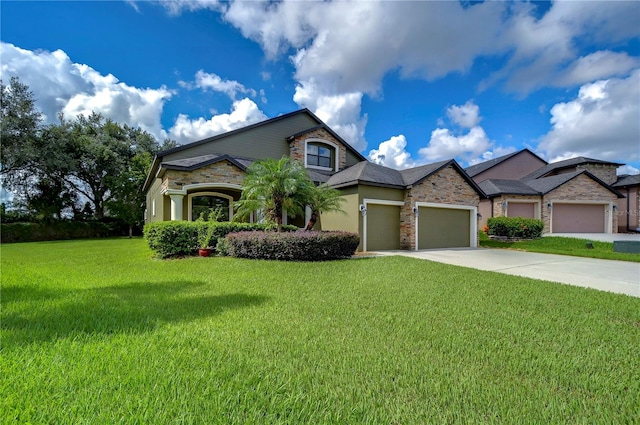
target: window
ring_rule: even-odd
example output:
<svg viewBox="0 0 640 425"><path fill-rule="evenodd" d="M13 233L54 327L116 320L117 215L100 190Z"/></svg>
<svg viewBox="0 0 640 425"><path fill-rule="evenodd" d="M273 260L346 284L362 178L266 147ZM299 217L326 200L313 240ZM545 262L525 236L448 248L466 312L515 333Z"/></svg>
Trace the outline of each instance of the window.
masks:
<svg viewBox="0 0 640 425"><path fill-rule="evenodd" d="M326 168L332 168L332 150L328 147L317 144L307 144L307 166L314 166Z"/></svg>
<svg viewBox="0 0 640 425"><path fill-rule="evenodd" d="M203 213L206 220L210 211L218 208L222 214L219 220L222 221L230 221L230 202L229 198L212 195L200 195L191 197L191 219L196 221Z"/></svg>

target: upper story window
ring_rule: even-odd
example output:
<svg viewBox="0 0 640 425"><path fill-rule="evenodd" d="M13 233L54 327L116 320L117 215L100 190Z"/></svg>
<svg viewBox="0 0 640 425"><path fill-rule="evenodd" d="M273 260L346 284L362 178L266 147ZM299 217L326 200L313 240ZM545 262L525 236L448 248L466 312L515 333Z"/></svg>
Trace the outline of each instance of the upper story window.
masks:
<svg viewBox="0 0 640 425"><path fill-rule="evenodd" d="M306 142L306 148L305 165L310 168L318 168L330 170L338 170L337 159L337 147L331 142L310 140Z"/></svg>

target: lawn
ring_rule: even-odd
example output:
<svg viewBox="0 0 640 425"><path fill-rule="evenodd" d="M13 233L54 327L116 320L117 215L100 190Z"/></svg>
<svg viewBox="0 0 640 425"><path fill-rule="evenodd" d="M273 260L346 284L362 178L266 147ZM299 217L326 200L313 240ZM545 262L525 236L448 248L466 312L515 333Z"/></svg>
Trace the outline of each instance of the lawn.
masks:
<svg viewBox="0 0 640 425"><path fill-rule="evenodd" d="M640 375L637 350L640 342L640 299L621 295L399 257L364 258L327 263L287 263L216 258L156 260L140 238L1 245L1 298L0 413L3 423L106 423L281 424L572 423L632 423L639 417Z"/></svg>
<svg viewBox="0 0 640 425"><path fill-rule="evenodd" d="M500 248L552 254L567 255L582 257L595 258L624 261L640 262L640 254L629 253L613 252L613 242L589 241L584 239L565 237L543 237L538 239L517 241L518 242L505 242L489 239L484 232L479 232L479 240L480 246L490 248ZM587 247L587 242L591 242L592 247Z"/></svg>

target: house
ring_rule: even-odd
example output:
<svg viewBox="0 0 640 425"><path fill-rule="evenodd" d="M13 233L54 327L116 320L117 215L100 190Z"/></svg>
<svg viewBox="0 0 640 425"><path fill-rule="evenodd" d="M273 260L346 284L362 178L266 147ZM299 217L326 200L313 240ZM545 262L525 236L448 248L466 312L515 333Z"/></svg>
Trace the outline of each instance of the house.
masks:
<svg viewBox="0 0 640 425"><path fill-rule="evenodd" d="M618 216L618 232L622 233L633 232L640 232L640 174L628 175L618 176L618 180L612 186L621 192L626 197L618 200L617 210Z"/></svg>
<svg viewBox="0 0 640 425"><path fill-rule="evenodd" d="M233 205L241 196L241 186L247 167L255 160L288 156L303 163L315 183L326 183L340 190L344 199L344 213L323 213L315 226L320 229L353 231L362 235L359 250L418 249L444 247L473 247L477 245L477 206L485 196L480 188L455 161L451 160L400 171L371 163L306 108L294 112L162 152L156 155L144 185L147 209L144 221L195 220L201 212L213 207L220 207L228 220L233 218ZM307 208L307 217L283 217L283 222L304 227L311 213Z"/></svg>
<svg viewBox="0 0 640 425"><path fill-rule="evenodd" d="M616 171L622 164L582 157L573 158L552 163L548 163L528 149L523 150L468 167L465 171L477 182L488 198L482 201L479 208L482 219L480 225L485 225L487 217L502 216L516 216L543 219L545 233L615 233L619 231L619 213L625 197L617 188L635 188L636 198L635 205L637 209L637 182L630 178L628 186L617 178Z"/></svg>

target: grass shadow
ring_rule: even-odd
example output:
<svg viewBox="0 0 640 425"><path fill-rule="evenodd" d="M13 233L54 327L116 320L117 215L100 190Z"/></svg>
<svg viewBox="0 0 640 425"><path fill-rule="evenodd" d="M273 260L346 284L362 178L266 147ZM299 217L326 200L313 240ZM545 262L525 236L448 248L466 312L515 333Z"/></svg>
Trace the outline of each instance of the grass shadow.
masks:
<svg viewBox="0 0 640 425"><path fill-rule="evenodd" d="M48 291L42 292L35 288L31 293L24 288L13 289L7 301L3 289L3 311L1 325L3 336L3 347L8 348L14 345L55 340L62 338L99 334L136 333L149 332L167 323L185 322L217 315L229 309L246 308L264 303L268 297L240 293L224 294L208 294L204 283L188 281L173 282L132 284L74 291Z"/></svg>

